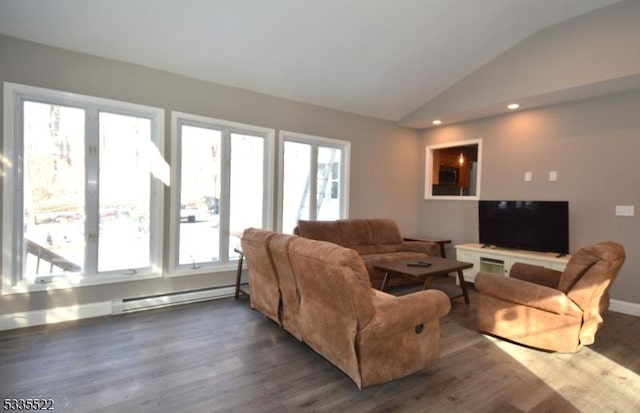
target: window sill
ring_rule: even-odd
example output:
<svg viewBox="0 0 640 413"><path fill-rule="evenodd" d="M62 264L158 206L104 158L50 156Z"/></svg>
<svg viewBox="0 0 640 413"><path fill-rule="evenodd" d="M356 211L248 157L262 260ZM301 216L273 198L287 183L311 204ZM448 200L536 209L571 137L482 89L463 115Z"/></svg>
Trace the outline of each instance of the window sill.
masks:
<svg viewBox="0 0 640 413"><path fill-rule="evenodd" d="M167 276L172 277L190 276L216 273L225 272L236 271L238 266L238 261L237 260L226 263L214 264L207 264L196 265L196 268L194 268L190 265L182 266L172 269L174 270Z"/></svg>
<svg viewBox="0 0 640 413"><path fill-rule="evenodd" d="M162 278L162 274L157 272L146 273L129 275L129 274L87 276L73 275L66 275L54 276L51 282L41 283L37 283L32 280L24 280L19 282L15 285L3 285L2 295L22 294L27 293L57 290L62 290L88 286L102 285L143 280Z"/></svg>

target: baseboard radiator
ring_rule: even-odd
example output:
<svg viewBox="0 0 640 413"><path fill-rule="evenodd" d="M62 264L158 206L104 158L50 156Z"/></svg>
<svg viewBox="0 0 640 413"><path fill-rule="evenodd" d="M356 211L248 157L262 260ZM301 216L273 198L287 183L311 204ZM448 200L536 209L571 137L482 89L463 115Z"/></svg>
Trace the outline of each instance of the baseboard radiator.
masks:
<svg viewBox="0 0 640 413"><path fill-rule="evenodd" d="M171 306L203 301L220 298L230 297L234 295L235 291L235 287L219 287L215 288L208 288L184 291L155 295L118 299L112 301L112 314L119 314L154 309Z"/></svg>

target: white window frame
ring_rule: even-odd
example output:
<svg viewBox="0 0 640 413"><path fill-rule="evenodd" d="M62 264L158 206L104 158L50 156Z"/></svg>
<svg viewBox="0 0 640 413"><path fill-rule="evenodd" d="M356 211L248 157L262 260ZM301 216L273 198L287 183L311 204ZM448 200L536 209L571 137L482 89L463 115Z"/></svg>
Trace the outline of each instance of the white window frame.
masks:
<svg viewBox="0 0 640 413"><path fill-rule="evenodd" d="M22 214L21 159L22 135L23 101L31 101L75 107L85 110L87 136L98 129L98 113L103 112L147 118L151 121L151 134L152 142L158 150L160 169L168 170L164 157L164 110L159 108L54 90L8 82L4 82L4 130L2 162L3 190L2 226L3 228L2 295L30 292L73 288L83 286L115 283L162 277L163 249L163 212L164 186L159 179L153 179L151 185L151 222L150 267L139 271L123 270L104 272L98 274L70 273L53 276L52 282L38 283L22 278L17 266L20 261L16 255L21 253L23 242L22 230L16 223L22 221L16 217L18 213ZM87 158L85 165L99 160L92 161ZM96 170L99 166L95 165L91 168Z"/></svg>
<svg viewBox="0 0 640 413"><path fill-rule="evenodd" d="M317 166L318 146L340 149L341 153L340 183L339 187L340 199L340 219L346 219L349 215L350 153L351 149L351 142L347 141L288 131L280 131L278 142L278 157L279 161L278 170L278 179L279 183L278 194L278 205L277 228L281 233L283 230L283 211L284 195L283 191L284 177L284 143L287 141L307 144L312 147L311 156L312 161L311 172L311 176L317 176ZM310 197L310 211L312 220L316 220L316 196ZM312 187L310 192L315 194L315 179L311 180Z"/></svg>
<svg viewBox="0 0 640 413"><path fill-rule="evenodd" d="M194 267L187 264L179 264L180 197L181 193L181 149L182 145L181 130L182 125L186 125L213 129L222 131L221 154L221 162L222 168L229 168L230 162L230 146L228 142L232 133L236 133L262 137L264 141L263 188L263 229L273 230L274 186L274 152L275 130L268 128L175 111L171 111L171 163L172 167L171 180L170 234L169 276L182 276L223 272L237 269L237 259L228 259L229 222L228 215L221 214L219 227L221 240L220 245L220 256L218 262L200 263ZM221 172L222 183L221 188L220 210L225 211L229 210L230 194L229 184L230 176L228 169Z"/></svg>

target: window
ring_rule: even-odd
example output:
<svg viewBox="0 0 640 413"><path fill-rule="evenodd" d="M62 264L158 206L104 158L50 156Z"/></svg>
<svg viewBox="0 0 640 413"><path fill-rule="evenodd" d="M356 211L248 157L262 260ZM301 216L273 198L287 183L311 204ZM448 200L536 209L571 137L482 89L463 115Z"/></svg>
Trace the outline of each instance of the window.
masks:
<svg viewBox="0 0 640 413"><path fill-rule="evenodd" d="M162 251L161 238L162 182L167 183L167 166L163 157L163 113L161 109L9 83L5 83L5 132L3 167L4 182L3 209L3 249L11 252L3 257L4 293L17 292L137 279L161 275Z"/></svg>
<svg viewBox="0 0 640 413"><path fill-rule="evenodd" d="M433 145L426 148L425 167L425 199L457 199L478 200L480 195L480 180L482 149L482 139L476 139L448 144Z"/></svg>
<svg viewBox="0 0 640 413"><path fill-rule="evenodd" d="M348 217L348 193L350 146L349 142L300 134L291 132L280 132L280 180L281 184L280 203L280 229L286 233L291 233L296 225L299 219L314 220L333 220Z"/></svg>
<svg viewBox="0 0 640 413"><path fill-rule="evenodd" d="M173 133L172 162L173 168L172 205L171 267L174 274L181 275L230 269L230 263L239 256L233 249L238 246L243 230L249 227L272 228L273 182L273 150L274 130L219 120L184 113L172 112Z"/></svg>

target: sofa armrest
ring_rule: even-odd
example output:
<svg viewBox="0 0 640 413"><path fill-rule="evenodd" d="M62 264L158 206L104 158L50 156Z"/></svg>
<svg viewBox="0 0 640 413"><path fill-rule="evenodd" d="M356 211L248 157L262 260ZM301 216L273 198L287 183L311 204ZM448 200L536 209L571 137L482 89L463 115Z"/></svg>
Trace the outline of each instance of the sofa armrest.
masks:
<svg viewBox="0 0 640 413"><path fill-rule="evenodd" d="M544 267L540 266L522 263L516 263L510 268L509 277L553 288L557 288L562 272Z"/></svg>
<svg viewBox="0 0 640 413"><path fill-rule="evenodd" d="M404 240L401 244L400 250L403 251L424 253L433 256L440 256L440 248L438 244L434 242L430 241L408 241Z"/></svg>
<svg viewBox="0 0 640 413"><path fill-rule="evenodd" d="M377 336L390 336L399 333L408 329L414 329L431 321L444 316L449 313L451 307L450 300L446 294L441 291L435 290L425 290L382 301L378 301L375 306L375 315L362 330Z"/></svg>
<svg viewBox="0 0 640 413"><path fill-rule="evenodd" d="M488 295L506 301L542 310L553 313L581 317L583 312L577 304L561 291L550 287L529 282L514 278L483 272L479 272L475 278L475 288L482 294Z"/></svg>

